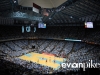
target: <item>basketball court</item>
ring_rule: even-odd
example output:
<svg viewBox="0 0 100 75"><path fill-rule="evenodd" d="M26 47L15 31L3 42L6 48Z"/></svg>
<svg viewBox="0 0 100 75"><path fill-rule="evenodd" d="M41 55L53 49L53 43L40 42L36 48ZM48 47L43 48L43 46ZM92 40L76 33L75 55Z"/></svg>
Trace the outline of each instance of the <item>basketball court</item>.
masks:
<svg viewBox="0 0 100 75"><path fill-rule="evenodd" d="M60 68L61 63L65 62L67 60L64 58L56 57L56 56L49 54L43 53L41 54L32 52L30 53L29 53L19 57L20 59L33 62L39 64L50 67L56 70Z"/></svg>

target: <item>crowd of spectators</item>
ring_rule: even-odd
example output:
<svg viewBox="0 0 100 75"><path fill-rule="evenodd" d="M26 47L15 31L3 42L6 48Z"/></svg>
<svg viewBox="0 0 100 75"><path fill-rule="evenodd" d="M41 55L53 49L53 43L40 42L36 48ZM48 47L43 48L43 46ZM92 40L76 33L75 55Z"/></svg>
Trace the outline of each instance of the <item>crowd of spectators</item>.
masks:
<svg viewBox="0 0 100 75"><path fill-rule="evenodd" d="M34 62L30 62L25 60L22 60L18 58L19 56L27 54L31 52L35 52L39 53L46 52L57 55L59 57L63 57L63 55L66 60L65 64L66 63L68 63L68 62L72 63L76 62L79 63L83 62L87 62L92 59L94 63L95 62L98 62L99 64L100 60L99 61L100 54L100 50L99 52L100 47L98 46L87 44L86 43L72 42L52 40L51 41L47 40L18 40L14 41L4 42L0 43L0 55L2 59L18 65L22 66L22 67L27 69L31 71L31 73L33 73L37 72L41 74L45 74L56 73L62 72L66 74L67 73L70 71L77 71L80 69L72 69L68 70L67 66L66 68L62 68L62 67L57 70L55 70L47 66L43 66ZM20 74L28 75L28 71L24 72L23 72ZM14 66L10 66L6 64L6 65L8 68L8 69ZM35 47L35 49L32 49L33 44ZM4 67L0 69L4 69L3 68L5 69L6 68Z"/></svg>
<svg viewBox="0 0 100 75"><path fill-rule="evenodd" d="M59 39L66 39L66 38L70 39L74 39L90 41L98 43L100 43L100 30L99 28L95 30L93 29L87 29L80 27L49 27L45 29L38 29L36 30L38 31L34 32L26 33L28 32L22 33L21 28L20 26L16 27L17 26L13 27L11 26L7 27L3 26L4 27L0 27L0 63L4 63L2 64L0 64L0 70L1 72L5 72L8 70L10 75L29 75L34 74L34 75L50 74L55 73L55 75L56 75L56 73L62 72L65 74L67 74L71 75L70 71L74 71L75 72L79 71L79 69L72 69L68 70L68 68L62 68L62 67L57 70L55 70L47 66L43 66L39 64L34 63L36 62L31 62L24 60L19 59L18 57L29 53L31 52L35 52L40 53L45 52L53 54L59 57L62 57L66 59L66 63L70 62L71 63L77 62L78 63L85 62L85 63L90 61L88 60L93 60L93 62L97 62L100 63L100 46L88 44L80 42L72 42L61 40L59 40ZM46 39L45 40L41 40L41 37L42 38ZM74 75L82 75L77 73ZM40 39L36 39L34 40L34 38L40 38ZM27 39L29 38L33 39L33 40ZM52 40L53 39L58 39L58 40ZM32 47L34 46L35 48ZM73 73L71 74L73 75ZM47 40L48 39L50 40Z"/></svg>
<svg viewBox="0 0 100 75"><path fill-rule="evenodd" d="M21 26L16 26L18 27L14 26L16 27L10 26L8 27L4 26L2 27L0 27L0 40L4 40L7 39L5 40L10 39L22 39L31 37L32 38L36 37L38 38L51 39L55 38L60 39L64 39L66 38L71 39L84 40L92 42L100 43L99 39L100 41L100 34L99 36L100 32L100 28L92 29L86 29L83 27L77 27L79 26L73 27L75 26L71 27L48 27L45 29L39 29L38 27L35 33L32 28L31 32L26 32L26 30L23 34L22 31Z"/></svg>

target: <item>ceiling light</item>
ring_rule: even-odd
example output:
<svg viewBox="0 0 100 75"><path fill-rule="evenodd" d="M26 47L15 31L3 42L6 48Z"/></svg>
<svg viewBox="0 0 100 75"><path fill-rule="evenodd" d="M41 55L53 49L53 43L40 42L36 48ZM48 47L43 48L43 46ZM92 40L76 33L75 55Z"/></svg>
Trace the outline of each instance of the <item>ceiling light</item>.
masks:
<svg viewBox="0 0 100 75"><path fill-rule="evenodd" d="M16 3L16 1L13 2Z"/></svg>
<svg viewBox="0 0 100 75"><path fill-rule="evenodd" d="M51 19L53 18L48 18Z"/></svg>
<svg viewBox="0 0 100 75"><path fill-rule="evenodd" d="M71 15L70 18L73 18Z"/></svg>

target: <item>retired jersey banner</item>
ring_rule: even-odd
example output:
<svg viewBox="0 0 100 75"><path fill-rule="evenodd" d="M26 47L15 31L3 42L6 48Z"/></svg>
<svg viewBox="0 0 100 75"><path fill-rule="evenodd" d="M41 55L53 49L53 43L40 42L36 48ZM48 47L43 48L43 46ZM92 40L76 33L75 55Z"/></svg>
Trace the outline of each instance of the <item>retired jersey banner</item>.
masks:
<svg viewBox="0 0 100 75"><path fill-rule="evenodd" d="M33 4L33 11L37 13L39 13L41 9L42 8L38 5L34 3Z"/></svg>

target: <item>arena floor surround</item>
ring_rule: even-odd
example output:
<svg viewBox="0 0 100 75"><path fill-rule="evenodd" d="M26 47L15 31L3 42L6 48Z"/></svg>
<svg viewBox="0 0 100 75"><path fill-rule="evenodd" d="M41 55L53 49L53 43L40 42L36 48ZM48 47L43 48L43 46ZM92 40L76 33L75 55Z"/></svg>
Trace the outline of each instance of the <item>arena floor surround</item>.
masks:
<svg viewBox="0 0 100 75"><path fill-rule="evenodd" d="M41 54L32 52L27 54L26 54L19 57L20 59L33 62L39 64L53 68L55 70L59 69L61 65L61 63L65 62L67 60L65 58L57 57L55 55L47 53L43 53Z"/></svg>

